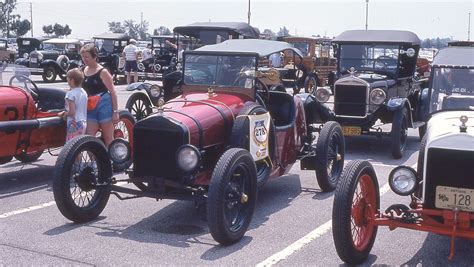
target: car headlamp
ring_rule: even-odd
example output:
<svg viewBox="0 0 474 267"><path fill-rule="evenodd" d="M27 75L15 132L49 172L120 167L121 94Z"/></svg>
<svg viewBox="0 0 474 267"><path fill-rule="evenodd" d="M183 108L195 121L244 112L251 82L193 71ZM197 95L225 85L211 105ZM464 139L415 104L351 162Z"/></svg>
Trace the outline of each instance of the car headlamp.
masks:
<svg viewBox="0 0 474 267"><path fill-rule="evenodd" d="M24 53L23 56L24 59L26 59L30 56L29 55L28 53Z"/></svg>
<svg viewBox="0 0 474 267"><path fill-rule="evenodd" d="M193 171L198 167L200 160L200 153L197 148L191 145L182 145L178 150L176 154L176 160L179 167L183 172L188 173L192 172Z"/></svg>
<svg viewBox="0 0 474 267"><path fill-rule="evenodd" d="M154 71L159 72L161 69L161 65L159 64L154 64L153 69L154 67Z"/></svg>
<svg viewBox="0 0 474 267"><path fill-rule="evenodd" d="M161 94L161 89L158 85L154 84L150 87L150 95L155 98L159 98Z"/></svg>
<svg viewBox="0 0 474 267"><path fill-rule="evenodd" d="M416 190L417 184L417 176L416 172L413 168L405 166L399 166L392 170L389 176L389 185L393 192L399 195L403 196L407 196L411 194Z"/></svg>
<svg viewBox="0 0 474 267"><path fill-rule="evenodd" d="M43 59L44 55L42 53L38 52L37 55L38 60L41 61Z"/></svg>
<svg viewBox="0 0 474 267"><path fill-rule="evenodd" d="M315 96L318 102L324 103L328 101L330 97L331 92L328 89L324 88L318 88L315 92Z"/></svg>
<svg viewBox="0 0 474 267"><path fill-rule="evenodd" d="M373 89L370 93L370 100L372 104L378 105L382 104L385 100L386 99L386 95L385 91L379 88L375 88L377 89Z"/></svg>
<svg viewBox="0 0 474 267"><path fill-rule="evenodd" d="M131 150L129 142L124 139L120 138L116 138L110 143L108 153L111 160L116 164L121 164L125 163L130 160L131 156Z"/></svg>

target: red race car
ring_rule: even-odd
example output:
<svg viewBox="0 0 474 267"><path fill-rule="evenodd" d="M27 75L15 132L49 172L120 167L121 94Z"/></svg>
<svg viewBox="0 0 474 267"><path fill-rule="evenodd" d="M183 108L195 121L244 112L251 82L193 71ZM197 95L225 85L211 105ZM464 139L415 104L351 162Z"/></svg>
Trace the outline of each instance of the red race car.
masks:
<svg viewBox="0 0 474 267"><path fill-rule="evenodd" d="M199 205L207 208L207 219L212 237L221 244L231 244L239 241L247 230L256 204L258 188L264 185L267 180L281 176L288 172L296 161L300 159L302 169L316 170L316 177L322 190L330 192L334 189L343 167L344 157L344 141L341 127L335 122L327 122L322 128L312 127L309 114L313 112L314 98L310 94L292 95L285 92L270 90L267 84L280 82L279 76L285 69L278 70L259 65L259 59L290 49L296 57L302 53L287 43L262 40L243 40L237 39L184 52L182 79L179 85L184 94L160 105L157 112L137 122L134 128L133 148L125 141L117 139L110 145L109 151L93 137L85 136L71 140L59 156L53 184L53 191L58 208L65 217L75 222L86 222L94 219L103 211L111 192L123 200L122 194L159 199L175 199L195 201ZM127 161L133 157L133 168L126 171L130 178L121 181L134 183L140 190L115 185L119 180L112 177L110 157L116 165Z"/></svg>
<svg viewBox="0 0 474 267"><path fill-rule="evenodd" d="M31 80L28 70L24 67L20 66L3 64L0 70L0 164L4 164L10 162L14 156L19 161L26 163L36 161L46 149L58 148L65 144L66 131L64 120L57 114L65 109L65 90L52 88L46 88L38 87L36 83ZM128 111L120 111L120 122L115 125L115 136L123 138L132 141L132 130L135 120Z"/></svg>

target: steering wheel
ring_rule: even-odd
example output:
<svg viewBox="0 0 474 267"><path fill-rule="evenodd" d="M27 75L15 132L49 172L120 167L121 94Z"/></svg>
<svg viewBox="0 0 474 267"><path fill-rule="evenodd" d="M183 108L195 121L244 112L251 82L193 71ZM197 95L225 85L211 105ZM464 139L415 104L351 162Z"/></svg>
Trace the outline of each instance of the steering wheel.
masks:
<svg viewBox="0 0 474 267"><path fill-rule="evenodd" d="M13 86L13 82L15 79L20 82L23 82L24 86L24 90L25 88L30 94L35 102L35 103L38 101L39 97L39 90L37 86L29 77L20 74L16 74L10 78L9 83L10 86ZM33 85L31 89L28 85L28 82L32 84Z"/></svg>
<svg viewBox="0 0 474 267"><path fill-rule="evenodd" d="M378 60L379 62L379 63L383 64L383 67L381 68L387 68L387 62L381 61L384 60L393 60L395 59L389 56L382 55L382 56L377 57L374 61L374 69L377 62Z"/></svg>

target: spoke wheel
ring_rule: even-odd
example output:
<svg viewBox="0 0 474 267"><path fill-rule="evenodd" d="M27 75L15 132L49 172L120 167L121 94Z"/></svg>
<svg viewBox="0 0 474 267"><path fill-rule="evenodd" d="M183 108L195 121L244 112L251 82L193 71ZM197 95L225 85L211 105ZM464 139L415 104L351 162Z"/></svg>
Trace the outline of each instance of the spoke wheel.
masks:
<svg viewBox="0 0 474 267"><path fill-rule="evenodd" d="M53 181L53 191L55 200L59 210L64 216L72 221L80 223L90 221L98 217L107 204L110 194L110 186L109 179L111 176L111 168L106 149L102 142L97 138L90 136L79 136L68 142L61 152L56 163Z"/></svg>
<svg viewBox="0 0 474 267"><path fill-rule="evenodd" d="M129 142L130 146L133 152L133 129L135 122L134 118L129 112L125 110L121 110L119 113L119 122L114 125L114 138L122 138ZM122 164L118 164L114 163L112 168L115 170L122 170L126 169L130 167L133 161L133 154L130 160Z"/></svg>
<svg viewBox="0 0 474 267"><path fill-rule="evenodd" d="M318 78L314 75L308 75L305 80L304 86L305 90L305 92L310 94L314 94L317 88L318 84Z"/></svg>
<svg viewBox="0 0 474 267"><path fill-rule="evenodd" d="M207 216L210 232L214 239L221 244L226 245L232 244L238 242L246 232L251 220L255 208L257 195L256 170L253 160L249 152L243 149L233 148L226 151L219 160L213 172L209 187L207 209Z"/></svg>
<svg viewBox="0 0 474 267"><path fill-rule="evenodd" d="M338 181L344 166L345 144L341 126L337 122L329 121L323 125L323 127L320 132L316 145L316 157L315 162L316 168L316 178L321 189L326 192L333 191L336 187Z"/></svg>
<svg viewBox="0 0 474 267"><path fill-rule="evenodd" d="M352 264L360 264L367 258L373 246L376 236L378 227L373 223L380 204L377 178L374 170L371 164L366 161L356 160L350 162L344 170L340 181L336 190L333 207L332 221L333 225L333 236L337 252L340 258L347 263Z"/></svg>
<svg viewBox="0 0 474 267"><path fill-rule="evenodd" d="M127 109L135 118L138 121L144 118L145 118L152 113L152 106L148 98L144 93L140 92L137 92L131 95L126 104Z"/></svg>
<svg viewBox="0 0 474 267"><path fill-rule="evenodd" d="M45 68L42 77L44 82L49 83L55 82L57 76L57 72L55 68L51 66Z"/></svg>

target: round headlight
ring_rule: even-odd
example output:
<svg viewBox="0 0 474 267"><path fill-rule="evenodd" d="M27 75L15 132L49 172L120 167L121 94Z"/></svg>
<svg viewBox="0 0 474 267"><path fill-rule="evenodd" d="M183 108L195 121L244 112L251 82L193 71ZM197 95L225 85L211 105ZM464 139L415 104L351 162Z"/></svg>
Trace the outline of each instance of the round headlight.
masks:
<svg viewBox="0 0 474 267"><path fill-rule="evenodd" d="M330 97L330 91L325 88L318 88L315 92L315 96L318 101L323 103L328 101Z"/></svg>
<svg viewBox="0 0 474 267"><path fill-rule="evenodd" d="M113 140L109 147L108 153L110 158L114 163L118 164L122 164L130 160L131 154L130 144L126 140L121 138L118 138Z"/></svg>
<svg viewBox="0 0 474 267"><path fill-rule="evenodd" d="M43 58L44 57L42 53L38 52L37 55L38 60L41 61Z"/></svg>
<svg viewBox="0 0 474 267"><path fill-rule="evenodd" d="M161 90L159 86L154 84L150 88L150 92L151 96L156 98L160 97L161 93Z"/></svg>
<svg viewBox="0 0 474 267"><path fill-rule="evenodd" d="M378 105L382 104L385 100L386 99L386 95L385 91L379 88L375 88L377 89L373 89L370 94L370 99L371 103Z"/></svg>
<svg viewBox="0 0 474 267"><path fill-rule="evenodd" d="M24 53L23 56L24 59L26 59L30 56L29 55L28 53Z"/></svg>
<svg viewBox="0 0 474 267"><path fill-rule="evenodd" d="M184 172L188 173L194 171L198 166L200 159L200 154L197 148L191 145L183 145L178 149L176 157L177 163L180 169Z"/></svg>
<svg viewBox="0 0 474 267"><path fill-rule="evenodd" d="M405 166L399 166L391 171L389 178L389 184L391 189L397 194L402 196L406 196L412 194L416 190L417 184L417 178L416 171L412 168Z"/></svg>
<svg viewBox="0 0 474 267"><path fill-rule="evenodd" d="M161 65L159 64L155 64L153 67L156 72L159 72L161 69Z"/></svg>

